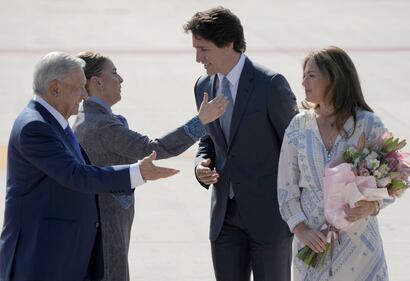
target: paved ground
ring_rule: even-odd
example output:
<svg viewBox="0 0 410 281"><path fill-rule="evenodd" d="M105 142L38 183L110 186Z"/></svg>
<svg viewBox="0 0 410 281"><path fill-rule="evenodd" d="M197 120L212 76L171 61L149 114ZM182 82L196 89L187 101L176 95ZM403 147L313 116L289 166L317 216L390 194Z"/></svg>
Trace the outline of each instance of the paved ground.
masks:
<svg viewBox="0 0 410 281"><path fill-rule="evenodd" d="M31 95L32 70L36 61L50 50L63 50L73 53L83 50L95 50L112 57L125 81L123 87L123 100L113 109L129 118L130 126L154 138L183 123L195 113L192 89L196 78L203 73L202 67L195 63L189 35L183 34L182 25L194 12L221 4L228 7L242 19L248 44L248 55L254 60L286 75L299 100L304 96L301 85L301 61L308 50L332 44L348 50L357 66L367 100L389 128L398 136L410 139L409 117L410 99L409 69L410 65L410 1L357 0L255 1L162 1L90 0L54 1L48 0L28 1L18 0L10 1L0 0L0 119L0 177L5 186L5 148L12 122ZM181 173L171 179L141 186L136 192L136 214L130 254L132 280L161 281L165 280L186 281L204 281L213 280L208 239L209 200L210 194L196 185L192 172L192 159L195 147L176 159L162 161L166 164L181 169ZM392 281L410 280L410 226L408 216L410 209L410 195L406 195L380 214L381 229ZM0 199L0 214L5 203Z"/></svg>

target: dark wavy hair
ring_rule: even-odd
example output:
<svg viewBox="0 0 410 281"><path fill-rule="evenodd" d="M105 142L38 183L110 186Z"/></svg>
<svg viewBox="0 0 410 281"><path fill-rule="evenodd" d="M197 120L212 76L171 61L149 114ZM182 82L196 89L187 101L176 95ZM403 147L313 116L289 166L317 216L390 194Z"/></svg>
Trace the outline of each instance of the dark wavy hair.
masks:
<svg viewBox="0 0 410 281"><path fill-rule="evenodd" d="M197 12L183 27L186 33L190 32L197 38L199 37L212 42L220 48L226 46L233 41L233 47L236 52L242 53L246 51L246 42L244 36L243 28L238 17L229 10L221 6L201 12Z"/></svg>
<svg viewBox="0 0 410 281"><path fill-rule="evenodd" d="M89 80L94 76L100 77L101 73L102 72L106 62L109 61L109 58L98 53L93 52L89 51L85 51L77 54L77 57L80 58L85 61L85 65L83 68L87 80L86 87L87 91L90 96L89 87Z"/></svg>
<svg viewBox="0 0 410 281"><path fill-rule="evenodd" d="M354 128L351 134L353 134L356 126L356 114L358 109L361 109L373 112L369 105L365 101L362 91L358 74L356 69L351 59L343 49L334 46L330 46L320 50L311 52L304 60L303 65L303 71L304 71L309 60L314 60L320 72L328 82L328 86L325 93L325 99L334 109L333 116L335 116L335 125L338 131L343 131L347 136L347 132L343 129L343 125L348 118L352 116L354 120ZM319 105L313 105L304 100L301 105L306 109L317 108Z"/></svg>
<svg viewBox="0 0 410 281"><path fill-rule="evenodd" d="M87 80L94 76L100 76L102 72L106 62L109 61L109 58L98 53L88 51L84 52L81 52L77 54L77 58L78 57L85 61L85 63L84 72Z"/></svg>

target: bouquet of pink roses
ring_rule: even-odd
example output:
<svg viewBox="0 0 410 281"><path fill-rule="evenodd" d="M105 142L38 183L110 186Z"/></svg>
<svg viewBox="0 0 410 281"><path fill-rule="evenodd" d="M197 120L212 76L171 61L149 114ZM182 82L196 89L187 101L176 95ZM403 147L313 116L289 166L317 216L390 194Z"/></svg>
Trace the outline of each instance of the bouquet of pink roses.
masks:
<svg viewBox="0 0 410 281"><path fill-rule="evenodd" d="M410 163L405 159L410 155L399 151L406 145L406 141L394 138L391 133L385 133L382 137L379 143L366 143L364 135L360 136L359 143L355 146L350 146L346 148L343 154L344 163L331 167L326 167L325 172L323 185L324 199L324 212L327 223L321 229L327 237L327 243L326 251L321 253L316 253L306 245L298 252L297 256L308 265L314 267L323 264L326 255L332 248L334 239L337 239L339 230L346 230L352 223L345 220L344 205L349 204L352 208L355 203L361 200L373 201L386 199L401 196L406 189L410 186Z"/></svg>

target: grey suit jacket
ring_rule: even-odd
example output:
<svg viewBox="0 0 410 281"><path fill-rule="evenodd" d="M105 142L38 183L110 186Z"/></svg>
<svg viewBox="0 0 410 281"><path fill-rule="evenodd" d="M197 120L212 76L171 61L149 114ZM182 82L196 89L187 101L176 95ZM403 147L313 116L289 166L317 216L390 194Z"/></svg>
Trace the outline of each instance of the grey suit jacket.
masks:
<svg viewBox="0 0 410 281"><path fill-rule="evenodd" d="M73 129L79 141L94 165L102 166L106 165L133 163L149 155L154 149L157 153L157 159L167 158L178 155L197 142L187 134L182 126L174 130L160 138L152 140L146 136L126 128L106 109L100 105L92 101L84 101L83 105L78 114L74 124Z"/></svg>
<svg viewBox="0 0 410 281"><path fill-rule="evenodd" d="M226 142L218 119L206 126L208 134L200 140L198 153L196 159L196 164L207 158L211 158L211 164L215 165L220 177L212 192L210 236L211 241L216 240L219 234L223 223L228 200L229 182L232 184L239 211L246 227L255 240L261 243L270 243L291 237L288 228L280 216L277 199L277 170L281 145L284 133L290 121L297 112L296 100L285 78L279 74L255 64L247 58L246 59L239 82L236 100L233 113L230 132L230 140ZM195 94L197 106L199 106L203 92L208 92L211 100L216 94L215 84L216 75L200 77L195 86Z"/></svg>

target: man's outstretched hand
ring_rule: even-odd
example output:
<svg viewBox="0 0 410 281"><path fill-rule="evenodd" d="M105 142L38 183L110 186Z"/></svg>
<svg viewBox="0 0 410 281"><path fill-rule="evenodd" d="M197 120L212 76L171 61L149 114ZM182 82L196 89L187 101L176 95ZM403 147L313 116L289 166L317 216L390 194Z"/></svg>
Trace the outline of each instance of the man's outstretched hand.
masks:
<svg viewBox="0 0 410 281"><path fill-rule="evenodd" d="M179 172L179 170L174 169L170 168L162 167L154 165L153 161L156 159L156 153L154 150L150 155L144 158L140 161L140 172L144 180L145 181L171 177Z"/></svg>

